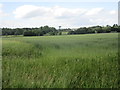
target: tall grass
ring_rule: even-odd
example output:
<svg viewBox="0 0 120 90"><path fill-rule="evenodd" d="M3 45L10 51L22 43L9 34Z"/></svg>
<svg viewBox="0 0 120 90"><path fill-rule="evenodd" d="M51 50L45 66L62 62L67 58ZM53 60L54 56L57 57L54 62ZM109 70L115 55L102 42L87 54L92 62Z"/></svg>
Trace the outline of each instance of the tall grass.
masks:
<svg viewBox="0 0 120 90"><path fill-rule="evenodd" d="M32 37L25 37L7 38L3 38L3 52L2 50L3 59L2 63L3 69L3 88L118 88L118 34L116 33L112 33L110 34L100 34L82 35L54 36Z"/></svg>

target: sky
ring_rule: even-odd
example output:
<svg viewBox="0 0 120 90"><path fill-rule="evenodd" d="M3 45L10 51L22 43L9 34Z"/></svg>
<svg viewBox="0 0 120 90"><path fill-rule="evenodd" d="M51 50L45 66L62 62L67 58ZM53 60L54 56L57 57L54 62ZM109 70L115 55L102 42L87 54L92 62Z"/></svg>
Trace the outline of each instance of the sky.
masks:
<svg viewBox="0 0 120 90"><path fill-rule="evenodd" d="M89 0L89 3L88 0L47 0L42 1L40 0L25 0L9 0L9 3L8 0L1 0L0 3L0 28L4 27L13 28L33 27L39 27L47 25L53 27L58 28L58 26L62 26L62 28L75 28L92 26L101 25L101 26L117 24L118 22L118 1L112 0L106 1L108 0Z"/></svg>

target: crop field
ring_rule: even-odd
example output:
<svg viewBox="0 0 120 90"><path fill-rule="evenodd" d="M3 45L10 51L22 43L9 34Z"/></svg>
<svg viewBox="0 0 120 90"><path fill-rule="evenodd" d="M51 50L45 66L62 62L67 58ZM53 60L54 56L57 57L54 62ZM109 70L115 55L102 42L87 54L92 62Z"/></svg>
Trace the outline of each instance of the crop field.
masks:
<svg viewBox="0 0 120 90"><path fill-rule="evenodd" d="M112 33L106 34L108 33L104 34L95 34L75 35L45 36L23 37L3 37L2 42L2 84L3 88L119 88L118 81L118 33Z"/></svg>

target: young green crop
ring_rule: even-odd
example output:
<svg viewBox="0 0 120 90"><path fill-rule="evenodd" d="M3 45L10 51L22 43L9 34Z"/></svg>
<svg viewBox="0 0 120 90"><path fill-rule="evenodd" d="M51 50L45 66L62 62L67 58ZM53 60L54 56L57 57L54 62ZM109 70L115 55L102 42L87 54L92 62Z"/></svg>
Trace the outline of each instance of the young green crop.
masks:
<svg viewBox="0 0 120 90"><path fill-rule="evenodd" d="M3 38L3 48L2 52L3 58L2 62L3 72L3 88L118 88L118 33L110 33L108 34L99 34L79 35L75 35L53 36L49 36L23 37L19 37Z"/></svg>

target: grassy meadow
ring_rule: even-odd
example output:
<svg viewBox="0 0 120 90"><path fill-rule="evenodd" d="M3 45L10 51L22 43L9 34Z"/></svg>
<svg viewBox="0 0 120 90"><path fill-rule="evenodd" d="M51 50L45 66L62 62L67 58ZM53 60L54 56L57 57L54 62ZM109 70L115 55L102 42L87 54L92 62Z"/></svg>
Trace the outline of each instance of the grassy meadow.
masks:
<svg viewBox="0 0 120 90"><path fill-rule="evenodd" d="M50 36L18 37L11 37L7 38L3 37L2 42L2 74L3 79L2 82L3 88L118 88L118 33L110 33L108 34L94 34L76 35Z"/></svg>

